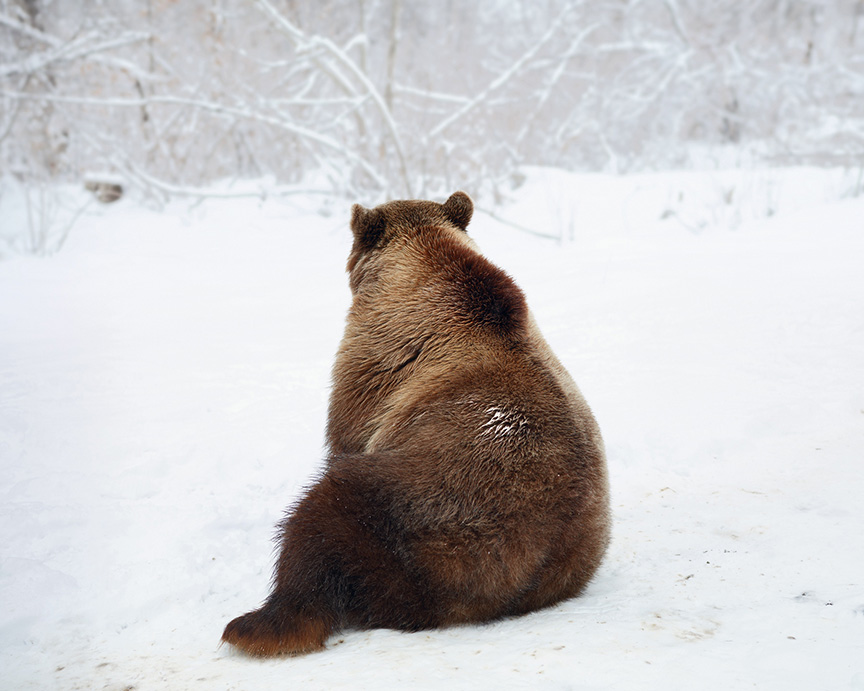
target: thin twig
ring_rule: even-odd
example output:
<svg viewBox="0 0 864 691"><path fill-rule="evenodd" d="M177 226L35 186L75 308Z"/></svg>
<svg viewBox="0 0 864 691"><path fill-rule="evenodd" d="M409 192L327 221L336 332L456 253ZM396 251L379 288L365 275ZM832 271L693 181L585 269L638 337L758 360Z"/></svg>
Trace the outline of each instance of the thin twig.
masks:
<svg viewBox="0 0 864 691"><path fill-rule="evenodd" d="M503 218L491 210L487 208L475 206L475 210L485 214L494 220L520 231L536 237L555 241L561 243L561 237L533 229Z"/></svg>

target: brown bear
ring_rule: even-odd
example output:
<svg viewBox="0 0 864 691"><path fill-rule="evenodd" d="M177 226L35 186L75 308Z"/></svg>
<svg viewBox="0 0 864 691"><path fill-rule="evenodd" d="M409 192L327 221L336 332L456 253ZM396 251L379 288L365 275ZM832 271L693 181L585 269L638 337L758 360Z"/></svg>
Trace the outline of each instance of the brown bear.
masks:
<svg viewBox="0 0 864 691"><path fill-rule="evenodd" d="M335 363L327 429L328 460L321 476L290 511L281 526L281 545L272 592L261 608L230 621L221 639L252 655L299 654L322 649L330 635L343 628L390 628L409 631L497 619L546 607L580 593L598 568L610 538L608 476L600 431L584 399L539 332L522 293L510 277L483 257L465 231L474 210L469 196L458 191L442 204L426 201L392 201L370 210L354 204L350 223L354 238L348 265L353 301Z"/></svg>

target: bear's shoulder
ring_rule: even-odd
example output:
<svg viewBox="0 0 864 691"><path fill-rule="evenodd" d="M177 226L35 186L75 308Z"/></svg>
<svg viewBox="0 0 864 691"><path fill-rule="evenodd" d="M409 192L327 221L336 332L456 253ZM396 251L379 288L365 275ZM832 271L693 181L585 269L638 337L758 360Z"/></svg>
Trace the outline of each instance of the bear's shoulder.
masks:
<svg viewBox="0 0 864 691"><path fill-rule="evenodd" d="M511 277L472 247L430 228L428 233L419 232L418 243L424 254L423 260L430 273L430 281L438 287L435 291L443 303L441 307L445 313L452 313L454 321L493 332L503 336L512 336L522 332L527 328L528 310L524 294Z"/></svg>

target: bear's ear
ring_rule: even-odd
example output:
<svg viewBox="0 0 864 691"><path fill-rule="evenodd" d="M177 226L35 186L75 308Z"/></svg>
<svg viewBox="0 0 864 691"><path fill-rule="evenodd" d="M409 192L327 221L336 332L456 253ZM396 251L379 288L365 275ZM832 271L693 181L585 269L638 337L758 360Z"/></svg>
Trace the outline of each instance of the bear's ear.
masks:
<svg viewBox="0 0 864 691"><path fill-rule="evenodd" d="M459 228L465 231L473 215L473 202L467 194L461 191L456 191L443 205L443 209L447 218Z"/></svg>
<svg viewBox="0 0 864 691"><path fill-rule="evenodd" d="M383 212L377 209L367 209L358 204L353 204L350 224L356 244L364 249L371 249L375 247L386 228L386 220Z"/></svg>

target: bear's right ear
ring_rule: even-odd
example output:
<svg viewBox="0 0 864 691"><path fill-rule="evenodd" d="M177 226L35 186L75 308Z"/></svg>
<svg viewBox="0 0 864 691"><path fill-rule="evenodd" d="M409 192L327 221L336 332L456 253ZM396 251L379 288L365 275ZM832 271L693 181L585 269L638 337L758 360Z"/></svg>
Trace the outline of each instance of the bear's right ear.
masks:
<svg viewBox="0 0 864 691"><path fill-rule="evenodd" d="M367 209L358 204L353 204L350 225L354 236L355 242L359 247L365 250L374 248L386 229L386 220L383 212L377 209Z"/></svg>

